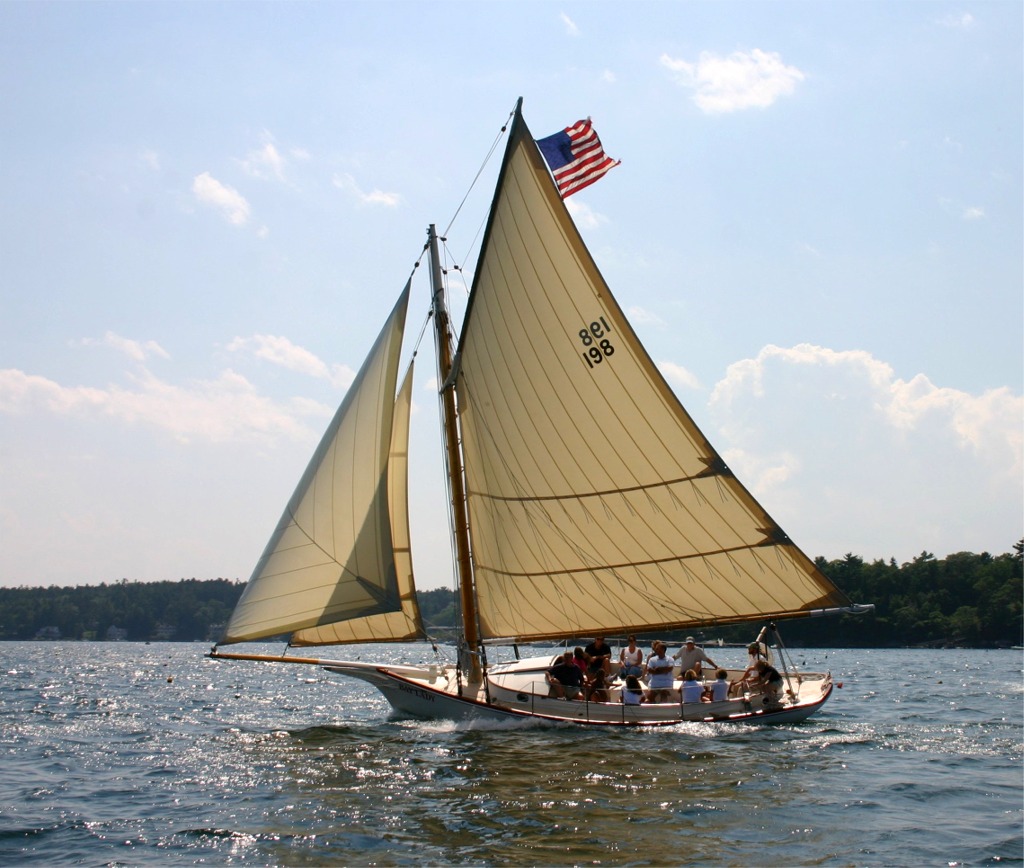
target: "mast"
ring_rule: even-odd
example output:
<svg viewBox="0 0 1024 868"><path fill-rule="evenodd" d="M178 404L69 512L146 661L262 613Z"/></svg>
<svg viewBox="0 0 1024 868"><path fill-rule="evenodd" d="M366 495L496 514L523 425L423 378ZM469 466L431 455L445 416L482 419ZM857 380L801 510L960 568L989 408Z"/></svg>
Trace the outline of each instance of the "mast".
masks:
<svg viewBox="0 0 1024 868"><path fill-rule="evenodd" d="M432 306L437 350L437 362L440 376L443 422L452 507L453 532L455 538L463 633L466 644L472 653L469 681L479 682L482 675L478 647L477 608L473 586L462 461L459 440L454 384L452 376L452 360L449 317L445 301L435 225L430 224L428 231L431 267Z"/></svg>

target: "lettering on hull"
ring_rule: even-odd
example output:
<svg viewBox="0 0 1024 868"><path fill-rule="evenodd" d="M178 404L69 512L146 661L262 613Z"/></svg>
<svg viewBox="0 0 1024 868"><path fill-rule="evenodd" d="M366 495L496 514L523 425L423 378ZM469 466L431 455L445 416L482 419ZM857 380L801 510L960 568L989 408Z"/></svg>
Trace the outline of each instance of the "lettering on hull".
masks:
<svg viewBox="0 0 1024 868"><path fill-rule="evenodd" d="M437 697L428 691L421 689L408 686L400 683L396 688L405 693L411 694L423 700L435 702Z"/></svg>

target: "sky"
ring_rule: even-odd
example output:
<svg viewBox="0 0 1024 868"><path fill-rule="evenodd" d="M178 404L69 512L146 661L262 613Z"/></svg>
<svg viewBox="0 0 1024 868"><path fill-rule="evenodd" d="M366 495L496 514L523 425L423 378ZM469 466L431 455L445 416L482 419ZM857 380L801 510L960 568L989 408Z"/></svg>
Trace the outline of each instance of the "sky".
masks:
<svg viewBox="0 0 1024 868"><path fill-rule="evenodd" d="M697 424L763 506L808 555L908 561L922 553L1007 552L1024 535L1022 177L1022 16L1020 2L636 2L612 2L48 3L0 4L0 586L53 586L199 578L248 579L307 461L422 251L428 223L447 233L455 318L466 308L460 274L470 277L504 142L486 158L520 95L530 130L540 138L589 115L618 168L566 202L602 272L650 353ZM410 483L414 561L419 588L451 587L450 554L437 437L436 386L428 349L417 364ZM416 283L406 333L414 340L425 320L430 291Z"/></svg>

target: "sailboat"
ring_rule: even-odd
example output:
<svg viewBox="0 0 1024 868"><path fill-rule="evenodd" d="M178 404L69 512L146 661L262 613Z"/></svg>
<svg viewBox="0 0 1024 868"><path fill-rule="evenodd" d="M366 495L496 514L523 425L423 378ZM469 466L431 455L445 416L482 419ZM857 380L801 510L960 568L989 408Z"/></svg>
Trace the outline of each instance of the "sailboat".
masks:
<svg viewBox="0 0 1024 868"><path fill-rule="evenodd" d="M210 652L212 658L309 664L374 685L398 713L431 719L571 722L591 725L664 726L692 720L779 723L800 722L821 708L834 690L830 673L803 673L788 664L774 622L793 617L860 611L814 565L748 492L694 423L646 352L589 253L565 205L559 186L523 118L521 98L514 111L460 334L452 332L436 227L430 226L423 255L430 258L431 295L450 516L461 625L456 660L425 665L387 665L294 653L295 648L429 639L417 604L410 542L407 486L412 367L397 386L411 276L293 493L218 643ZM649 636L745 622L763 622L753 655L773 659L785 685L778 693L739 681L740 669L728 671L739 687L719 701L684 702L677 672L667 701L625 703L619 678L593 699L557 697L548 672L562 656L558 650L520 657L523 646L583 644L587 637ZM224 646L288 637L281 655L226 650ZM515 659L491 662L497 644L515 649Z"/></svg>

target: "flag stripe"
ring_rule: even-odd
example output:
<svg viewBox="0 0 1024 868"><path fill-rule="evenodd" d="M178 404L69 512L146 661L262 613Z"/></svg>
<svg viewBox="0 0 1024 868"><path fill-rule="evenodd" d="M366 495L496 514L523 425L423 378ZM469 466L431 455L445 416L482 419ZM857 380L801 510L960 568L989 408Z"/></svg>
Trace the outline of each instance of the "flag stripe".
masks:
<svg viewBox="0 0 1024 868"><path fill-rule="evenodd" d="M610 161L597 170L592 171L585 176L570 182L560 184L559 188L563 198L584 188L594 183L606 174L610 169L619 164L619 161Z"/></svg>

